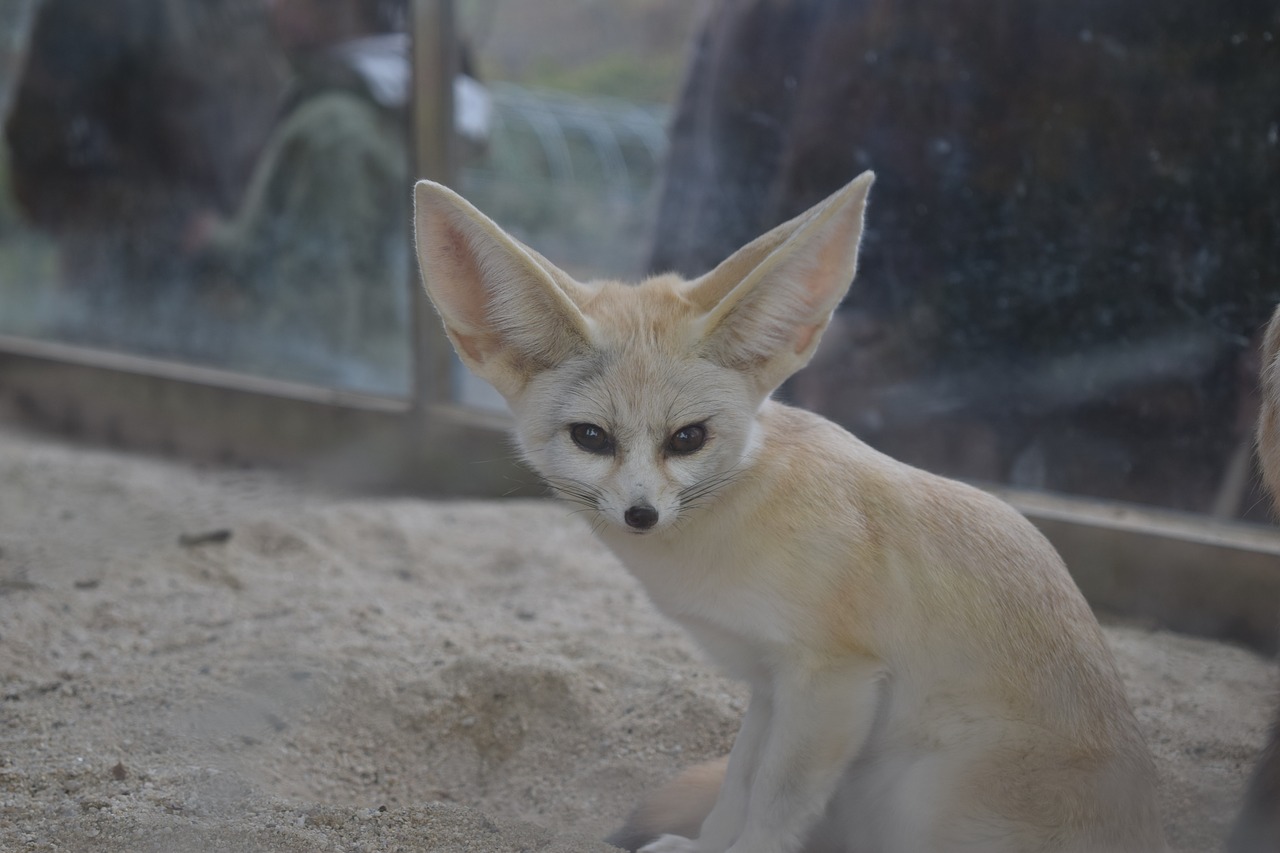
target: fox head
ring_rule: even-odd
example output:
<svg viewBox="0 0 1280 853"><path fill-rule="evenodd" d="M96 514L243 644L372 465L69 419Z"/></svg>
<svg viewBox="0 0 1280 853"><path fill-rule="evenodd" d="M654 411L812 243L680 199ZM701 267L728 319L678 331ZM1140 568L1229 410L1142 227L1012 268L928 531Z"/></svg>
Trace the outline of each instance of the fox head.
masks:
<svg viewBox="0 0 1280 853"><path fill-rule="evenodd" d="M418 182L415 192L415 229L418 257L426 289L462 362L501 392L515 415L517 442L525 459L561 496L588 507L600 522L624 531L655 534L674 528L747 468L760 443L755 415L773 391L811 358L822 332L853 279L871 173L865 173L821 203L748 244L710 272L689 282L673 275L656 276L633 286L612 281L581 283L508 234L454 192L430 181Z"/></svg>

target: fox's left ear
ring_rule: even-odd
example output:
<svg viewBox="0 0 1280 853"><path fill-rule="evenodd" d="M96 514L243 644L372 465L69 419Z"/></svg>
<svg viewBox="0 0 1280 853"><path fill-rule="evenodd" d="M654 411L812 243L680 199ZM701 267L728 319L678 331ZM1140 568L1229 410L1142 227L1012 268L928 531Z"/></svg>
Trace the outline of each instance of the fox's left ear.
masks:
<svg viewBox="0 0 1280 853"><path fill-rule="evenodd" d="M742 248L706 275L692 282L686 295L703 310L701 340L711 360L753 376L762 394L768 394L810 360L832 313L853 282L867 196L875 175L866 171L849 184L803 214L783 224Z"/></svg>
<svg viewBox="0 0 1280 853"><path fill-rule="evenodd" d="M461 360L474 372L491 384L509 400L520 393L534 375L589 347L589 324L578 306L590 295L587 289L530 248L518 242L452 190L430 181L419 181L415 188L415 236L420 269L427 291Z"/></svg>

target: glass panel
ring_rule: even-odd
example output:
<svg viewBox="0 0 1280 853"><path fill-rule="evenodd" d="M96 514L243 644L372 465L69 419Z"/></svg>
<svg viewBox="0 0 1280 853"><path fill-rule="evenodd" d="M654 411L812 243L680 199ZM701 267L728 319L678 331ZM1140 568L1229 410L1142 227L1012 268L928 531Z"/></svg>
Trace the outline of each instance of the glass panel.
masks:
<svg viewBox="0 0 1280 853"><path fill-rule="evenodd" d="M576 274L702 273L746 241L809 207L866 168L877 171L858 279L812 366L781 389L784 396L828 415L898 458L944 473L987 481L1232 516L1264 516L1250 464L1257 333L1280 296L1280 11L1254 0L1066 3L1033 0L824 2L820 0L616 4L477 0L462 4L479 70L493 81L496 121L486 160L467 169L463 189L484 209ZM688 44L685 84L676 100L676 56Z"/></svg>
<svg viewBox="0 0 1280 853"><path fill-rule="evenodd" d="M402 0L94 0L21 0L7 5L3 44L5 139L0 168L0 331L372 393L403 395L409 390L408 103L410 72Z"/></svg>

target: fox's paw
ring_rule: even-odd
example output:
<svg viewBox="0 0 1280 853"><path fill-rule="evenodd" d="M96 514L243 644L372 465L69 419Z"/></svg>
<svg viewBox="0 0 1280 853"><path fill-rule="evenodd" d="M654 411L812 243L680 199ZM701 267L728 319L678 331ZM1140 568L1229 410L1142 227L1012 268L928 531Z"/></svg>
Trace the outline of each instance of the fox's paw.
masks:
<svg viewBox="0 0 1280 853"><path fill-rule="evenodd" d="M680 836L665 834L640 849L638 853L703 853L702 849L697 842Z"/></svg>

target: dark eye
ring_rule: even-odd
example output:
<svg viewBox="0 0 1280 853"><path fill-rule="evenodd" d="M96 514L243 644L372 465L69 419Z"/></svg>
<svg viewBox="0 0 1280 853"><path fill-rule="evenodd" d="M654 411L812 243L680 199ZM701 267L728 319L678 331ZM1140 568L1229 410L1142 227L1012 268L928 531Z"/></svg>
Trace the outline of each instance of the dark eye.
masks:
<svg viewBox="0 0 1280 853"><path fill-rule="evenodd" d="M607 432L598 425L586 423L577 423L570 426L570 433L573 440L578 446L589 452L603 454L612 452L612 442Z"/></svg>
<svg viewBox="0 0 1280 853"><path fill-rule="evenodd" d="M674 433L669 440L667 447L672 453L683 454L693 453L698 450L704 445L706 438L706 427L700 424L692 424L681 428Z"/></svg>

